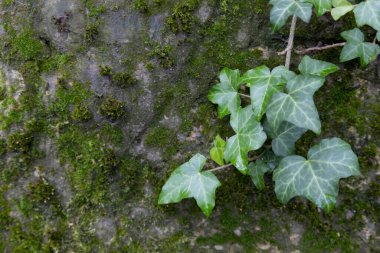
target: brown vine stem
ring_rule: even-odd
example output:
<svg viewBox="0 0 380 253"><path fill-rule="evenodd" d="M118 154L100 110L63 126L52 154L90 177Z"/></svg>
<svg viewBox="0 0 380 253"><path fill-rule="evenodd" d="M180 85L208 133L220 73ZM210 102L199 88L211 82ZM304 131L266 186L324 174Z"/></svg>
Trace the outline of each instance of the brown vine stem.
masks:
<svg viewBox="0 0 380 253"><path fill-rule="evenodd" d="M312 51L320 51L333 48L337 47L341 47L345 45L347 43L345 42L341 42L343 43L338 43L330 45L323 46L319 47L313 47L302 50L296 50L294 51L298 54L305 54Z"/></svg>
<svg viewBox="0 0 380 253"><path fill-rule="evenodd" d="M252 98L248 95L241 93L238 94L242 96L243 97L251 99L249 98Z"/></svg>
<svg viewBox="0 0 380 253"><path fill-rule="evenodd" d="M281 52L278 53L278 55L282 55L286 54L285 66L288 70L290 66L291 54L293 49L294 39L295 30L296 26L297 18L296 16L293 16L291 25L290 30L288 41L288 45L287 45L286 49Z"/></svg>
<svg viewBox="0 0 380 253"><path fill-rule="evenodd" d="M208 170L205 171L207 172L213 172L228 168L234 166L232 165L234 164L231 163L218 167ZM258 156L254 156L254 157L248 159L250 162L260 159L264 154L267 150L264 151L260 154ZM267 148L268 149L271 147Z"/></svg>

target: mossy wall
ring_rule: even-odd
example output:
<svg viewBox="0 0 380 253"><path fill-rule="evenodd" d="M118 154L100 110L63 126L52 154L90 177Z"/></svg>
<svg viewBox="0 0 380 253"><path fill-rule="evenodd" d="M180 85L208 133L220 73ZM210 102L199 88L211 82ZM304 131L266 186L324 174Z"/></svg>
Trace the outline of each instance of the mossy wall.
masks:
<svg viewBox="0 0 380 253"><path fill-rule="evenodd" d="M285 61L275 53L286 48L287 27L272 35L270 27L268 0L180 0L176 1L162 0L51 0L47 1L7 0L0 3L0 252L375 252L380 250L380 237L378 226L380 219L380 190L379 153L380 141L379 60L362 70L356 60L340 65L338 49L317 53L312 57L337 63L341 70L328 78L327 83L315 96L323 127L322 136L317 136L308 132L297 144L297 152L304 155L310 146L321 138L338 136L350 143L360 160L363 176L341 180L337 208L330 214L323 213L304 199L296 198L284 207L276 200L270 178L266 178L266 190L262 192L255 189L250 179L230 169L217 174L223 186L217 190L217 206L208 220L201 213L193 200L185 200L180 204L157 206L157 200L160 189L172 170L197 152L207 155L215 135L230 136L232 132L228 125L228 119L218 120L215 106L207 101L207 92L217 81L217 74L222 67L237 68L243 71L262 64L273 67ZM307 25L299 22L295 43L299 47L335 42L343 29L353 27L352 17L348 16L336 23L327 15ZM292 68L296 67L301 57L294 54Z"/></svg>

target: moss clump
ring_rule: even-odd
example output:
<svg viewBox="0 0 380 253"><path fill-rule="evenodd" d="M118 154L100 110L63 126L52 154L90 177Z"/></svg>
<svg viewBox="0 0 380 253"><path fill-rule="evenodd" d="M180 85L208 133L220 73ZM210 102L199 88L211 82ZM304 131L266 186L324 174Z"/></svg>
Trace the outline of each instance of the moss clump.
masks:
<svg viewBox="0 0 380 253"><path fill-rule="evenodd" d="M103 4L98 5L100 6L94 6L96 5L90 6L89 11L89 16L95 18L99 18L100 15L105 13L106 11L107 10L105 5Z"/></svg>
<svg viewBox="0 0 380 253"><path fill-rule="evenodd" d="M58 70L62 68L68 64L72 58L72 55L68 54L56 54L58 55L54 55L44 60L40 65L40 70L43 72L53 71Z"/></svg>
<svg viewBox="0 0 380 253"><path fill-rule="evenodd" d="M118 86L122 88L126 88L136 83L137 82L135 78L130 74L127 72L121 72L117 73L114 73L112 77L112 82Z"/></svg>
<svg viewBox="0 0 380 253"><path fill-rule="evenodd" d="M102 140L100 135L95 131L87 129L83 130L75 125L65 130L60 136L57 141L60 158L62 162L69 162L73 169L70 172L70 182L76 194L76 204L93 204L97 205L103 203L109 190L109 183L108 179L114 167L118 166L118 160L113 150Z"/></svg>
<svg viewBox="0 0 380 253"><path fill-rule="evenodd" d="M58 117L63 120L68 120L71 116L71 110L74 105L74 108L83 104L86 99L90 98L91 94L89 89L88 89L87 85L77 82L69 83L64 79L58 83L60 84L56 93L56 99L49 108L50 113Z"/></svg>
<svg viewBox="0 0 380 253"><path fill-rule="evenodd" d="M4 139L0 139L0 156L5 154L7 151L6 141Z"/></svg>
<svg viewBox="0 0 380 253"><path fill-rule="evenodd" d="M43 132L44 128L45 130L46 122L42 119L32 118L25 123L25 127L26 131L30 133L34 133Z"/></svg>
<svg viewBox="0 0 380 253"><path fill-rule="evenodd" d="M171 159L171 157L177 153L179 149L179 143L176 136L175 132L165 127L156 127L149 130L145 138L144 142L147 146L159 148L163 150L164 151L164 155L166 159Z"/></svg>
<svg viewBox="0 0 380 253"><path fill-rule="evenodd" d="M23 131L19 131L9 135L8 140L8 149L12 151L25 153L29 151L33 140L33 136L28 132Z"/></svg>
<svg viewBox="0 0 380 253"><path fill-rule="evenodd" d="M165 68L169 68L173 66L174 64L174 59L171 55L172 48L170 45L166 45L162 47L160 45L156 45L154 49L151 51L149 55L152 57L157 57L159 61L161 67Z"/></svg>
<svg viewBox="0 0 380 253"><path fill-rule="evenodd" d="M92 114L88 107L85 105L76 105L74 108L73 112L72 112L71 116L74 120L83 121L87 121L91 119L92 119Z"/></svg>
<svg viewBox="0 0 380 253"><path fill-rule="evenodd" d="M153 63L152 62L148 62L145 66L148 71L153 71L155 67Z"/></svg>
<svg viewBox="0 0 380 253"><path fill-rule="evenodd" d="M138 10L142 13L147 13L149 9L148 2L147 0L134 0L133 3L134 8Z"/></svg>
<svg viewBox="0 0 380 253"><path fill-rule="evenodd" d="M44 48L42 42L34 37L32 31L30 30L24 30L20 35L13 39L12 43L13 49L16 53L20 55L23 60L34 60L40 58L43 54L43 50Z"/></svg>
<svg viewBox="0 0 380 253"><path fill-rule="evenodd" d="M123 143L124 138L123 131L119 128L110 124L105 124L100 130L100 134L102 137L102 139L110 143L112 143L112 145L121 146Z"/></svg>
<svg viewBox="0 0 380 253"><path fill-rule="evenodd" d="M116 120L121 118L125 113L123 104L119 101L110 97L107 97L102 103L100 106L100 114L112 120Z"/></svg>
<svg viewBox="0 0 380 253"><path fill-rule="evenodd" d="M59 208L60 206L59 200L57 198L57 193L55 188L47 182L47 180L43 178L40 178L37 182L29 184L29 188L30 192L28 198L31 203L35 206L37 205L41 206L50 205L56 207L54 208Z"/></svg>
<svg viewBox="0 0 380 253"><path fill-rule="evenodd" d="M173 33L177 33L181 31L188 33L190 33L196 21L193 12L198 6L199 4L199 0L183 0L181 1L175 5L172 14L166 20L166 25Z"/></svg>
<svg viewBox="0 0 380 253"><path fill-rule="evenodd" d="M374 133L377 133L377 136L380 136L380 101L376 100L373 104L369 105L368 112L369 110L369 117L368 115L369 120L368 124L371 129L372 129Z"/></svg>
<svg viewBox="0 0 380 253"><path fill-rule="evenodd" d="M85 29L84 38L85 43L88 44L93 44L96 40L99 34L99 24L97 23L91 23L90 25L89 23Z"/></svg>
<svg viewBox="0 0 380 253"><path fill-rule="evenodd" d="M4 86L0 86L0 101L4 100L7 96L7 94L6 87Z"/></svg>
<svg viewBox="0 0 380 253"><path fill-rule="evenodd" d="M102 76L108 77L112 76L112 70L110 66L106 65L99 65L99 74Z"/></svg>

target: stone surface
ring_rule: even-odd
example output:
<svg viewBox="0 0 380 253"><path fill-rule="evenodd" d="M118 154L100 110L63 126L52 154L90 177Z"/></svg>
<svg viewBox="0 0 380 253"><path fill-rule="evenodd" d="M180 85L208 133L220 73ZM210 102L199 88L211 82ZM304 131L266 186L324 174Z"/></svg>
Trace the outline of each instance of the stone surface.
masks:
<svg viewBox="0 0 380 253"><path fill-rule="evenodd" d="M0 88L5 87L7 100L0 100L0 152L3 138L6 143L11 134L23 132L30 134L33 140L26 142L24 151L0 153L0 251L5 252L373 252L380 250L378 225L380 220L380 164L380 105L379 60L362 70L356 60L343 64L338 63L339 50L316 53L313 57L338 64L341 70L327 79L326 84L315 96L322 123L322 136L307 133L297 144L297 153L305 154L308 148L322 138L338 136L350 143L359 157L363 176L341 181L337 208L327 215L304 199L294 199L284 207L275 198L270 175L266 178L266 190L262 192L255 189L250 179L232 170L217 172L222 185L216 195L216 207L211 217L206 220L192 199L165 206L157 206L159 191L172 170L197 152L207 155L216 134L226 137L231 136L228 119L218 120L216 109L207 99L208 90L216 83L219 70L224 66L243 71L263 64L273 67L285 61L275 53L286 48L287 28L273 35L270 31L268 2L259 0L251 1L236 0L226 1L201 0L187 1L57 0L19 1L5 0L0 2ZM295 44L300 48L336 40L343 29L351 24L348 18L335 23L326 15L319 19L314 16L310 25L298 23ZM302 56L293 55L292 66L294 70ZM174 16L175 24L168 22Z"/></svg>

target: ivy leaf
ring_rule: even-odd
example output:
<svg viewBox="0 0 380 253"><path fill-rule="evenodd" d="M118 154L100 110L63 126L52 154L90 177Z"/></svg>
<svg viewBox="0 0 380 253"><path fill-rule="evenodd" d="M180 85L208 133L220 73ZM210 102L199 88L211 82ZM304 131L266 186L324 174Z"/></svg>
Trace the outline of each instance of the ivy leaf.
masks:
<svg viewBox="0 0 380 253"><path fill-rule="evenodd" d="M378 31L376 37L378 42L379 41L380 43L380 31Z"/></svg>
<svg viewBox="0 0 380 253"><path fill-rule="evenodd" d="M275 155L272 151L268 150L264 153L264 155L258 160L261 160L267 164L269 166L270 170L271 171L272 171L278 166L280 159L280 157Z"/></svg>
<svg viewBox="0 0 380 253"><path fill-rule="evenodd" d="M250 151L259 149L264 143L266 139L266 135L260 123L256 119L251 106L249 106L244 108L240 109L234 114L232 114L230 122L231 126L236 134L228 139L224 153L225 160L232 163L241 173L246 174L248 173L248 152Z"/></svg>
<svg viewBox="0 0 380 253"><path fill-rule="evenodd" d="M219 165L224 165L224 153L226 142L218 135L217 135L214 141L214 146L210 151L210 155L211 159L217 163Z"/></svg>
<svg viewBox="0 0 380 253"><path fill-rule="evenodd" d="M274 68L271 73L269 68L265 66L261 66L256 68L249 70L243 75L242 79L242 83L247 83L247 85L250 89L251 102L253 110L257 120L260 121L266 110L267 105L272 95L282 91L283 87L286 83L286 79L282 75L284 74L283 69L279 68Z"/></svg>
<svg viewBox="0 0 380 253"><path fill-rule="evenodd" d="M333 18L335 21L346 14L354 9L354 7L349 1L345 0L333 0L332 3L334 7L331 11L331 14Z"/></svg>
<svg viewBox="0 0 380 253"><path fill-rule="evenodd" d="M344 62L360 57L360 62L362 67L366 66L369 63L375 59L380 52L380 46L372 43L364 42L364 35L358 28L354 28L354 29L347 31L341 33L341 35L347 42L343 48L340 57L340 62Z"/></svg>
<svg viewBox="0 0 380 253"><path fill-rule="evenodd" d="M309 2L315 6L316 10L317 16L321 16L328 11L330 11L332 6L332 4L331 0L307 0L307 2Z"/></svg>
<svg viewBox="0 0 380 253"><path fill-rule="evenodd" d="M264 174L268 172L273 171L278 165L279 161L279 157L276 156L273 152L269 151L265 151L265 152L262 157L255 162L248 165L248 173L250 176L254 184L259 190L263 190L265 186L264 181Z"/></svg>
<svg viewBox="0 0 380 253"><path fill-rule="evenodd" d="M257 189L262 190L265 188L264 175L267 172L271 170L271 169L268 164L261 160L257 160L257 161L253 163L253 162L248 165L248 173L252 180Z"/></svg>
<svg viewBox="0 0 380 253"><path fill-rule="evenodd" d="M312 4L296 0L271 0L270 2L273 6L270 13L270 20L273 25L273 31L277 31L279 29L284 26L289 17L294 15L298 17L305 22L309 23L311 17L312 11Z"/></svg>
<svg viewBox="0 0 380 253"><path fill-rule="evenodd" d="M222 185L213 173L205 171L201 172L207 159L202 155L196 153L188 162L183 164L173 172L163 187L159 197L158 204L179 203L178 202L185 198L194 198L204 214L209 217L215 205L215 194L216 188Z"/></svg>
<svg viewBox="0 0 380 253"><path fill-rule="evenodd" d="M357 5L354 10L355 19L358 26L368 25L375 29L379 31L380 29L380 1L378 0L366 0Z"/></svg>
<svg viewBox="0 0 380 253"><path fill-rule="evenodd" d="M303 196L310 200L318 206L329 212L335 206L336 198L338 192L339 180L353 175L360 175L358 160L356 156L351 149L349 144L338 138L324 139L318 144L312 147L308 153L308 160L300 156L289 156L282 159L278 167L274 172L273 178L275 182L275 191L278 199L285 204L291 199L296 196Z"/></svg>
<svg viewBox="0 0 380 253"><path fill-rule="evenodd" d="M323 84L325 79L323 77L308 75L299 75L289 80L286 87L288 93L278 93L273 96L268 105L267 112L266 114L269 124L274 131L277 131L283 121L287 121L301 128L309 129L318 134L321 132L321 125L318 113L313 100L313 95Z"/></svg>
<svg viewBox="0 0 380 253"><path fill-rule="evenodd" d="M272 130L267 122L264 122L264 130L272 140L272 149L274 153L278 156L286 156L294 154L295 150L294 146L296 142L308 129L298 127L293 124L286 121L283 121L280 125L280 127L275 131Z"/></svg>
<svg viewBox="0 0 380 253"><path fill-rule="evenodd" d="M321 77L325 77L329 74L336 72L339 68L335 65L331 63L323 61L312 59L312 58L308 56L304 56L298 68L302 74L307 75L307 74L321 76Z"/></svg>
<svg viewBox="0 0 380 253"><path fill-rule="evenodd" d="M220 118L222 118L227 115L228 115L237 111L241 104L240 96L238 93L239 87L241 83L240 80L240 75L239 70L232 70L225 67L221 72L219 77L220 83L212 87L209 93L208 98L211 102L218 105L218 114Z"/></svg>

